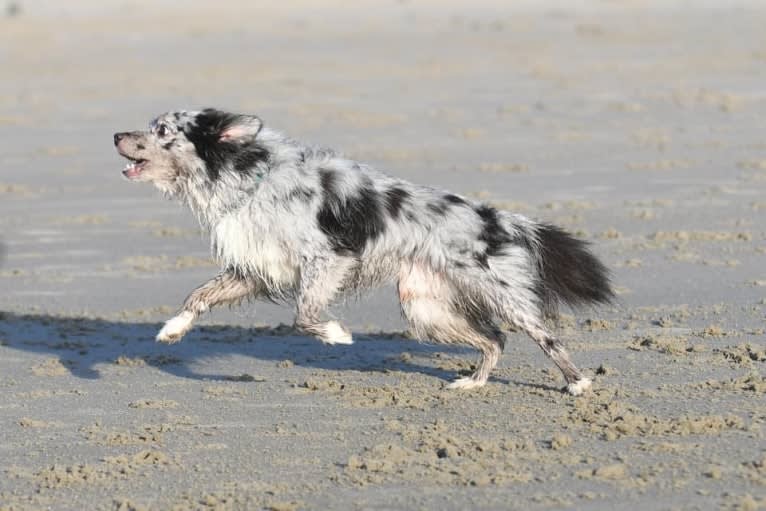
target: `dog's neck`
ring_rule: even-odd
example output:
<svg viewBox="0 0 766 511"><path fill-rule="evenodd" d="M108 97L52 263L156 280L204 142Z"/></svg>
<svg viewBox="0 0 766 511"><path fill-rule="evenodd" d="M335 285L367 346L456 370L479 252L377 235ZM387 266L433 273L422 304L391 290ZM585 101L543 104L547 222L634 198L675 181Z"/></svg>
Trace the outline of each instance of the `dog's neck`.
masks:
<svg viewBox="0 0 766 511"><path fill-rule="evenodd" d="M259 142L268 156L256 163L246 172L240 172L230 168L221 169L216 179L212 179L203 167L189 173L187 177L179 182L177 192L170 194L175 198L179 199L193 211L202 227L209 231L223 218L239 210L251 202L259 190L272 172L284 166L297 166L302 160L302 147L278 132L264 128L258 136Z"/></svg>
<svg viewBox="0 0 766 511"><path fill-rule="evenodd" d="M259 176L245 175L227 171L222 172L214 182L206 178L203 170L183 180L180 184L179 190L174 196L191 209L204 229L208 230L215 225L225 216L242 208L252 196L260 181Z"/></svg>

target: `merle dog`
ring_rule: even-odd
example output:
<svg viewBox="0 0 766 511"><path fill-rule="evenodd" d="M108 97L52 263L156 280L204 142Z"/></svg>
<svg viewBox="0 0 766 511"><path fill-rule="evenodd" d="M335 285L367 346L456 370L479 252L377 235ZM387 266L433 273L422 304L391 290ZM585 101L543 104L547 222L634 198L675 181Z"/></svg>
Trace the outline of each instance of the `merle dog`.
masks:
<svg viewBox="0 0 766 511"><path fill-rule="evenodd" d="M573 306L609 302L613 296L607 270L587 248L587 244L555 226L496 209L461 196L394 178L330 150L308 147L264 126L258 117L209 109L166 113L153 121L149 130L114 134L114 142L119 153L130 161L123 172L130 181L148 182L189 206L211 238L212 252L222 269L213 279L194 290L186 299L180 312L166 323L157 336L158 342L178 342L191 328L195 319L215 305L237 303L246 298L294 299L297 304L296 326L328 344L352 344L351 332L339 322L322 320L321 314L337 295L396 281L402 312L416 337L429 341L471 345L481 352L481 360L475 374L452 381L448 388L466 389L484 386L501 353L506 339L498 324L504 322L527 333L561 369L570 394L579 395L592 384L571 362L561 342L545 328L545 319L556 314L559 302Z"/></svg>

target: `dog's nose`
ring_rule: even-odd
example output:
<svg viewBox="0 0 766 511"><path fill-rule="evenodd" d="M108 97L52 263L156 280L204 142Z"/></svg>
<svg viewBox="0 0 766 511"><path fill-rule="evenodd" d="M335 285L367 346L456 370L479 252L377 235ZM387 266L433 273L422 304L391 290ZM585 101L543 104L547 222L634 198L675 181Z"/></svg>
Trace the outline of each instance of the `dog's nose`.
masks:
<svg viewBox="0 0 766 511"><path fill-rule="evenodd" d="M115 146L119 144L119 143L126 135L126 133L115 133L114 136L114 142Z"/></svg>

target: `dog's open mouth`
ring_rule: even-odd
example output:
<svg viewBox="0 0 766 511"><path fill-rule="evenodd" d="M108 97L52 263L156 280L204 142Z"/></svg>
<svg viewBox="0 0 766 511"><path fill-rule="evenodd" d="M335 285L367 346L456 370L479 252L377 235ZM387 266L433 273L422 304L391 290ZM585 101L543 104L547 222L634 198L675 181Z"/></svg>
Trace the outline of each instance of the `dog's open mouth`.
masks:
<svg viewBox="0 0 766 511"><path fill-rule="evenodd" d="M144 159L137 158L133 158L124 154L121 155L129 160L122 172L124 176L130 179L135 179L140 175L148 161Z"/></svg>

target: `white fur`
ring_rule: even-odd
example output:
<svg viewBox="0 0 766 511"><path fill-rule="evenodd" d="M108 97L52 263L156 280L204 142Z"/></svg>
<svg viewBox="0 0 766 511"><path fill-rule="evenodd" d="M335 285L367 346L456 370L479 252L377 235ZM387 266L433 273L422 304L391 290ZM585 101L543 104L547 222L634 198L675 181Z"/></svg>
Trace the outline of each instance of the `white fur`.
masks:
<svg viewBox="0 0 766 511"><path fill-rule="evenodd" d="M353 344L352 334L338 322L333 320L325 323L323 335L319 339L326 344L333 345L337 344L348 345Z"/></svg>
<svg viewBox="0 0 766 511"><path fill-rule="evenodd" d="M584 377L577 381L578 382L571 383L567 385L567 391L570 395L575 396L580 396L586 391L590 389L592 384L592 380Z"/></svg>
<svg viewBox="0 0 766 511"><path fill-rule="evenodd" d="M184 311L167 321L156 337L156 341L170 344L178 342L191 328L195 319L195 315L190 311Z"/></svg>
<svg viewBox="0 0 766 511"><path fill-rule="evenodd" d="M446 386L447 389L454 390L468 390L483 387L486 382L482 382L475 379L471 377L462 377L455 380Z"/></svg>
<svg viewBox="0 0 766 511"><path fill-rule="evenodd" d="M222 267L236 266L245 269L280 288L288 288L296 286L299 276L299 269L297 265L290 257L290 252L280 245L280 241L262 230L259 225L253 225L251 218L243 218L243 211L223 216L211 229L211 238L212 244L216 249L214 254Z"/></svg>

